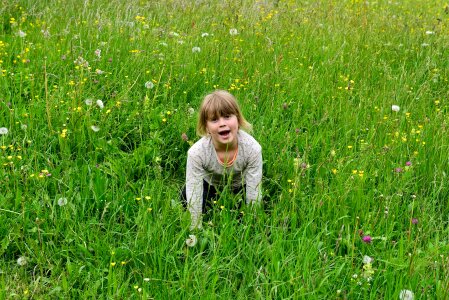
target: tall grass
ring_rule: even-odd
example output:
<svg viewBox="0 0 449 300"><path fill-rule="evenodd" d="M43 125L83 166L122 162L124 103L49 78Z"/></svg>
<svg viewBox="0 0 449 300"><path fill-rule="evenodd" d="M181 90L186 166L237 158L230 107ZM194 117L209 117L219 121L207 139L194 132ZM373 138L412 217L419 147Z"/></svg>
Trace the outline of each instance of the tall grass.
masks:
<svg viewBox="0 0 449 300"><path fill-rule="evenodd" d="M0 125L9 131L0 136L0 279L0 298L60 298L229 299L397 299L403 290L412 290L417 298L445 299L449 293L448 278L448 114L448 6L442 1L193 1L40 1L2 1L0 24ZM196 110L204 95L217 88L228 90L236 96L264 151L264 204L260 207L238 206L238 199L224 190L212 211L205 216L203 231L189 232L189 216L179 203L179 190L184 182L186 151L195 141ZM186 241L192 233L199 240L194 247L187 247Z"/></svg>

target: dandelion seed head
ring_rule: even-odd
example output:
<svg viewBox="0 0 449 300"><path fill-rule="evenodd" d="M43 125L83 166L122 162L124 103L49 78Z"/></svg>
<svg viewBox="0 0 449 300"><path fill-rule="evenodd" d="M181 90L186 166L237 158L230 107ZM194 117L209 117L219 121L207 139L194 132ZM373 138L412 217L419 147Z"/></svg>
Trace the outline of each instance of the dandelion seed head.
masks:
<svg viewBox="0 0 449 300"><path fill-rule="evenodd" d="M230 28L229 34L232 36L238 35L238 30L236 28L232 28L231 30Z"/></svg>
<svg viewBox="0 0 449 300"><path fill-rule="evenodd" d="M392 111L397 112L399 112L400 111L400 107L397 105L392 105L391 107Z"/></svg>
<svg viewBox="0 0 449 300"><path fill-rule="evenodd" d="M194 53L198 53L201 52L201 48L197 46L196 46L192 48L192 52Z"/></svg>
<svg viewBox="0 0 449 300"><path fill-rule="evenodd" d="M186 242L185 242L188 247L194 247L197 243L197 237L195 235L191 234L187 240L186 238Z"/></svg>
<svg viewBox="0 0 449 300"><path fill-rule="evenodd" d="M402 300L412 300L414 299L414 295L412 291L410 290L408 290L404 289L406 290L401 290L399 295L399 299Z"/></svg>
<svg viewBox="0 0 449 300"><path fill-rule="evenodd" d="M97 101L96 99L96 103L99 108L102 109L104 108L104 104L102 100L98 99Z"/></svg>
<svg viewBox="0 0 449 300"><path fill-rule="evenodd" d="M145 87L145 88L150 89L152 89L154 87L154 83L152 81L148 81L144 83Z"/></svg>
<svg viewBox="0 0 449 300"><path fill-rule="evenodd" d="M372 263L374 259L369 256L365 255L363 258L363 263L366 264L370 264Z"/></svg>
<svg viewBox="0 0 449 300"><path fill-rule="evenodd" d="M6 127L1 127L0 130L0 135L4 135L8 134L9 131L8 130Z"/></svg>
<svg viewBox="0 0 449 300"><path fill-rule="evenodd" d="M17 264L20 266L25 266L27 263L27 258L24 256L20 256L17 260Z"/></svg>
<svg viewBox="0 0 449 300"><path fill-rule="evenodd" d="M58 199L58 205L61 206L65 206L68 202L67 198L63 197L62 197Z"/></svg>

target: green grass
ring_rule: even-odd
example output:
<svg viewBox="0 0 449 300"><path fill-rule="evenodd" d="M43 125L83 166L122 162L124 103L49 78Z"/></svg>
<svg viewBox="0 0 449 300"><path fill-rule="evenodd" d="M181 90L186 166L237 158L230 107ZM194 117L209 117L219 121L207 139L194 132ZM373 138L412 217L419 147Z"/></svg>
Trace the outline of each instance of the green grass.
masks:
<svg viewBox="0 0 449 300"><path fill-rule="evenodd" d="M95 298L124 299L398 299L402 289L412 290L417 299L445 299L449 293L448 252L449 191L447 186L449 109L448 102L448 5L442 1L181 1L53 1L3 1L0 10L0 126L9 129L0 139L0 299ZM217 88L228 90L236 96L264 151L264 203L262 207L234 209L237 199L225 191L207 217L202 231L189 232L190 215L179 205L179 189L183 186L187 148L199 138L195 136L197 109L204 95ZM192 248L185 244L190 234L195 234L199 242ZM362 262L365 254L375 259L369 266ZM372 236L372 243L363 243L362 236ZM105 104L102 109L95 103L99 99ZM401 107L398 112L392 111L392 104ZM189 139L186 143L180 136L185 132ZM64 197L68 204L57 204ZM229 34L234 27L239 34Z"/></svg>

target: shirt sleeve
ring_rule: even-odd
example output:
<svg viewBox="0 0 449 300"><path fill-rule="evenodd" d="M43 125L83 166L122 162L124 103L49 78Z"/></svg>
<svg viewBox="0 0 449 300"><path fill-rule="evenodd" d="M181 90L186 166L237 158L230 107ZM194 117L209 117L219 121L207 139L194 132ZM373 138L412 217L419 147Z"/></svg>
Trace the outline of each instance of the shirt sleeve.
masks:
<svg viewBox="0 0 449 300"><path fill-rule="evenodd" d="M187 206L189 211L191 215L191 224L190 229L201 228L202 226L202 204L203 184L203 180L205 176L205 171L199 159L189 151L187 156L186 177L186 188Z"/></svg>
<svg viewBox="0 0 449 300"><path fill-rule="evenodd" d="M262 198L261 191L262 169L263 162L262 161L262 152L260 147L250 159L244 174L246 187L246 194L247 200L246 198L247 203L255 203L260 202Z"/></svg>

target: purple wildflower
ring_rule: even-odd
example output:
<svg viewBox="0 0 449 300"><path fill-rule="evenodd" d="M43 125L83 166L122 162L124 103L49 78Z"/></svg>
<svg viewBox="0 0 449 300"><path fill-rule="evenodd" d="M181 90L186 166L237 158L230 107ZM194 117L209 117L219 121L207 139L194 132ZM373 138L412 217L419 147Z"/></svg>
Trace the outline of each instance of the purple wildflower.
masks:
<svg viewBox="0 0 449 300"><path fill-rule="evenodd" d="M418 224L418 219L416 218L412 218L411 222L414 224Z"/></svg>
<svg viewBox="0 0 449 300"><path fill-rule="evenodd" d="M371 236L368 235L364 235L366 236L363 236L362 241L363 239L363 242L368 244L372 242L372 240Z"/></svg>

